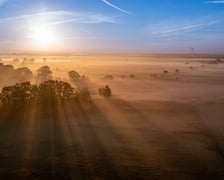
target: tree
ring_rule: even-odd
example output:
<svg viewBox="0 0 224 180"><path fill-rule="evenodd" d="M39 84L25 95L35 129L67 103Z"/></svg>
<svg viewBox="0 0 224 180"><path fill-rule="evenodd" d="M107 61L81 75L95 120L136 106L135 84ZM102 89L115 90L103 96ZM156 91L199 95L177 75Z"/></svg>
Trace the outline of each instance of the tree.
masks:
<svg viewBox="0 0 224 180"><path fill-rule="evenodd" d="M14 64L15 63L18 63L20 61L18 60L20 59L17 58L13 59Z"/></svg>
<svg viewBox="0 0 224 180"><path fill-rule="evenodd" d="M51 79L52 79L52 71L51 71L49 66L44 66L40 67L37 71L37 78L38 82L42 82L47 81Z"/></svg>
<svg viewBox="0 0 224 180"><path fill-rule="evenodd" d="M50 99L48 98L52 98L54 99L59 98L64 100L68 100L72 98L74 94L74 88L68 83L63 81L59 81L49 80L44 82L39 85L40 97Z"/></svg>
<svg viewBox="0 0 224 180"><path fill-rule="evenodd" d="M79 80L81 77L79 73L73 70L71 71L69 71L68 74L71 80L74 81Z"/></svg>
<svg viewBox="0 0 224 180"><path fill-rule="evenodd" d="M32 72L29 68L25 67L21 67L23 68L19 68L15 70L15 75L18 79L20 82L25 82L31 80L32 76Z"/></svg>
<svg viewBox="0 0 224 180"><path fill-rule="evenodd" d="M3 88L0 95L0 100L1 100L3 104L10 104L11 100L11 96L13 88L12 86L6 86L8 87L3 87Z"/></svg>
<svg viewBox="0 0 224 180"><path fill-rule="evenodd" d="M99 89L99 94L106 97L111 97L112 93L111 88L107 85L104 87Z"/></svg>
<svg viewBox="0 0 224 180"><path fill-rule="evenodd" d="M114 76L112 75L106 75L101 79L106 80L113 80L114 78Z"/></svg>
<svg viewBox="0 0 224 180"><path fill-rule="evenodd" d="M76 101L83 101L87 102L91 101L91 97L90 92L88 88L81 88L83 89L78 89L76 92L74 97Z"/></svg>
<svg viewBox="0 0 224 180"><path fill-rule="evenodd" d="M91 101L91 96L89 90L86 88L80 89L75 91L75 90L69 83L62 81L49 80L42 83L38 86L37 85L33 85L29 82L18 83L12 86L8 86L4 87L3 88L0 94L0 99L3 104L15 105L17 107L21 105L27 104L32 102L36 102L40 100L46 102L50 102L52 99L54 102L58 102L58 100L68 101L74 99L80 101Z"/></svg>
<svg viewBox="0 0 224 180"><path fill-rule="evenodd" d="M18 84L18 83L13 86L8 86L3 88L1 94L0 93L0 98L3 104L12 104L17 106L23 104L31 102L33 100L35 100L35 95L33 93L33 88L36 87L30 84L32 83L28 82L23 82L25 83Z"/></svg>

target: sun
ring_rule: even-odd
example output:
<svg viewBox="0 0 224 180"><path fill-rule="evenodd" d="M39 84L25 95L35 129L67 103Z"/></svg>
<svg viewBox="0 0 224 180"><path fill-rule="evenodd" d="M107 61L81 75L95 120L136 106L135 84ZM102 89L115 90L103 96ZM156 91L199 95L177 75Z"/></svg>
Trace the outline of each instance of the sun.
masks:
<svg viewBox="0 0 224 180"><path fill-rule="evenodd" d="M41 50L51 50L55 48L59 42L58 36L54 30L49 26L45 25L33 25L30 29L30 36L29 36L32 41L33 45L34 43L36 47Z"/></svg>

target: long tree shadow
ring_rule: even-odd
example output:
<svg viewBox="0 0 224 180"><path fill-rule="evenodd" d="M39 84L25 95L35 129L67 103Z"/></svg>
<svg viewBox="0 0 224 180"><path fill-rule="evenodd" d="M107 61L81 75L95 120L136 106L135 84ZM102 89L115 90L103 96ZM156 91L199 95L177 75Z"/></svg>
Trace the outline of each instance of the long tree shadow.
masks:
<svg viewBox="0 0 224 180"><path fill-rule="evenodd" d="M112 120L107 118L109 117L105 115L105 111L103 111L94 103L87 109L79 104L78 108L75 108L74 115L79 118L75 118L77 127L79 125L79 130L84 143L86 147L87 153L92 159L93 164L95 167L95 173L103 170L105 173L103 177L121 177L126 179L133 177L149 177L154 179L159 176L154 174L152 167L146 166L143 161L139 156L133 149L129 148L125 138L120 131L121 130L113 125Z"/></svg>
<svg viewBox="0 0 224 180"><path fill-rule="evenodd" d="M29 123L29 119L32 115L33 111L33 105L28 105L30 106L23 105L25 106L18 107L6 106L2 108L1 109L0 122L1 120L0 127L0 141L1 139L0 145L1 163L0 161L1 165L0 171L1 177L6 177L11 178L14 176L16 177L17 175L26 173L28 169L22 169L22 166L27 163L25 163L26 159L26 155L28 148L31 144L29 143L31 142L28 135Z"/></svg>
<svg viewBox="0 0 224 180"><path fill-rule="evenodd" d="M171 134L165 131L148 116L131 104L121 99L104 99L100 101L96 100L89 104L75 102L69 102L51 99L18 108L12 107L4 107L0 108L0 152L1 162L0 175L5 179L11 179L15 178L26 179L44 178L51 179L92 179L96 178L105 179L129 179L133 178L152 179L163 179L166 177L182 177L188 173L192 177L199 178L197 177L209 178L222 176L219 170L207 169L207 172L201 172L207 167L195 167L201 164L200 159L194 156L196 154L188 154L188 158L180 159L185 156L187 152L181 150L182 144ZM200 132L206 136L206 138L212 141L211 145L217 150L212 138L205 127L200 126ZM167 171L161 167L168 166L177 166L179 164L180 168ZM154 143L153 139L157 139L159 143ZM168 158L167 154L176 154ZM135 124L139 122L144 124L140 125ZM141 125L146 125L145 130Z"/></svg>
<svg viewBox="0 0 224 180"><path fill-rule="evenodd" d="M81 104L75 104L71 103L67 109L66 111L70 108L70 116L71 118L71 113L73 118L69 120L69 126L73 126L73 130L71 128L72 134L76 133L79 135L80 139L80 144L77 146L80 146L84 157L89 162L84 166L87 166L89 170L89 175L93 178L97 178L118 179L122 177L116 166L113 162L101 140L98 135L96 128L92 125L92 121L95 120L97 121L100 117L102 119L105 117L101 116L101 114L99 118L99 112L94 112L92 107L91 105L91 109L86 110ZM102 120L105 121L106 119ZM71 108L74 107L76 108Z"/></svg>
<svg viewBox="0 0 224 180"><path fill-rule="evenodd" d="M38 156L34 160L32 164L32 168L35 172L35 176L41 178L47 178L52 179L56 178L61 179L73 179L74 177L78 179L87 179L88 175L88 172L81 162L82 157L78 150L78 147L71 152L68 150L71 144L79 144L77 136L69 137L67 136L68 132L66 133L67 127L65 127L66 123L66 116L63 110L64 106L57 101L52 100L49 102L42 102L39 106L39 111L37 119L39 122L39 127L37 131L37 147L33 152Z"/></svg>
<svg viewBox="0 0 224 180"><path fill-rule="evenodd" d="M171 116L171 118L167 118L172 120L172 117L182 117L182 113L190 112L192 107L180 103L168 102L156 102L157 104L162 105L162 111L159 107L159 111L151 107L152 111L148 112L147 116L140 110L135 107L130 103L118 97L110 99L105 99L103 103L95 103L99 111L101 111L107 121L115 132L119 134L119 141L123 140L126 147L130 147L130 144L133 144L132 150L127 151L134 153L142 162L147 162L153 170L156 175L160 174L160 177L174 177L172 178L183 177L189 175L196 178L201 177L205 177L215 173L216 173L219 178L221 174L217 174L218 171L213 167L205 172L206 167L202 166L204 161L202 156L196 152L189 153L186 148L185 140L181 141L177 134L165 130L163 125L156 123L156 118L161 118L162 117L166 119L166 115ZM189 118L197 118L196 112L192 112L194 113L189 115ZM195 133L191 128L185 131L191 135ZM187 142L189 137L187 136L182 136ZM150 117L150 112L157 115ZM105 121L102 121L98 124L105 124ZM174 110L178 107L178 111ZM122 128L121 124L125 124ZM143 171L138 171L143 174ZM146 157L144 161L142 159ZM158 159L155 162L154 159ZM168 123L164 121L165 124ZM162 116L160 117L161 112Z"/></svg>

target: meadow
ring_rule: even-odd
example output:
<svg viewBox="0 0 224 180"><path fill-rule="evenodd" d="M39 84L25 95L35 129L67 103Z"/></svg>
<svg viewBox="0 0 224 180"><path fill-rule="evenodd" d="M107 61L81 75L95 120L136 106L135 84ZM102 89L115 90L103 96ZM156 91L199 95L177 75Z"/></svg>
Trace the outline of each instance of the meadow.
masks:
<svg viewBox="0 0 224 180"><path fill-rule="evenodd" d="M7 55L1 54L0 70L1 74L0 81L0 88L10 86L27 81L34 85L42 83L37 80L39 68L48 66L51 73L49 79L68 83L76 90L87 88L92 101L61 100L49 98L18 105L0 103L0 178L5 179L173 179L224 179L224 173L224 77L224 60L212 57L165 56L129 55L59 55L55 56L13 55ZM107 85L111 90L111 96L107 97L99 93L99 88L103 88ZM79 72L80 76L77 81L68 76L71 71ZM11 70L4 70L3 66L12 65ZM19 68L29 68L23 71ZM26 72L30 76L25 76Z"/></svg>

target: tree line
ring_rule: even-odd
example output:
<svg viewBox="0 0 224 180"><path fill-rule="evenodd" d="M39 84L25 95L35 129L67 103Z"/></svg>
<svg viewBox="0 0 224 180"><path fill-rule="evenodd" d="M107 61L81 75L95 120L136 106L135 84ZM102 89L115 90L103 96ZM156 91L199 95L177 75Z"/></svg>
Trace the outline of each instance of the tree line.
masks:
<svg viewBox="0 0 224 180"><path fill-rule="evenodd" d="M67 101L71 100L80 101L91 101L91 96L89 91L88 88L78 89L74 89L69 83L62 81L53 80L49 80L43 82L38 85L34 85L29 82L29 81L21 83L18 83L14 84L16 85L3 87L1 92L0 95L0 100L3 104L8 105L16 105L27 104L39 101L58 100Z"/></svg>
<svg viewBox="0 0 224 180"><path fill-rule="evenodd" d="M14 105L27 104L39 101L60 100L67 101L71 100L80 101L91 101L91 95L89 90L86 86L85 80L88 78L84 75L82 76L77 72L73 70L73 71L68 72L71 81L74 82L77 88L73 88L71 84L67 82L63 81L53 80L52 72L49 66L43 66L36 70L37 73L35 78L37 84L32 84L29 80L33 77L32 71L25 67L16 69L16 70L10 65L4 65L0 62L0 72L4 72L5 76L15 75L14 71L17 72L15 80L19 77L21 83L16 83L16 84L3 87L0 96L0 101L5 105ZM99 95L107 97L111 97L112 93L111 88L107 85L99 89Z"/></svg>

